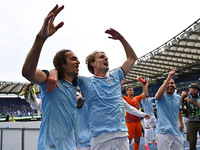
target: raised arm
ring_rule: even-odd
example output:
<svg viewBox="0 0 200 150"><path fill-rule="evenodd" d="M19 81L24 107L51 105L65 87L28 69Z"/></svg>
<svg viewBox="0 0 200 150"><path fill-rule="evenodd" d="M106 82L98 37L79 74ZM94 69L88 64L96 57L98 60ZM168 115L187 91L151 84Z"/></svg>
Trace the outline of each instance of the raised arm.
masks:
<svg viewBox="0 0 200 150"><path fill-rule="evenodd" d="M157 93L156 98L157 100L161 99L164 95L165 92L167 88L167 86L169 82L173 77L175 74L176 70L174 69L170 71L167 78L159 89Z"/></svg>
<svg viewBox="0 0 200 150"><path fill-rule="evenodd" d="M35 39L34 43L25 60L22 70L22 75L27 79L32 82L37 84L41 84L45 82L47 79L47 77L45 73L38 69L37 70L37 66L39 59L39 58L43 45L47 38L55 33L58 29L62 27L64 23L62 22L61 22L56 26L54 26L53 22L58 13L64 8L64 6L58 7L58 5L56 5L49 13L47 17L45 19L43 25L41 29L37 35Z"/></svg>
<svg viewBox="0 0 200 150"><path fill-rule="evenodd" d="M145 84L139 80L137 81L140 81L143 89L142 98L143 99L145 99L148 94L148 84L149 83Z"/></svg>
<svg viewBox="0 0 200 150"><path fill-rule="evenodd" d="M111 28L107 30L106 29L105 33L112 35L107 38L109 38L117 40L119 40L122 44L124 48L127 58L127 59L122 66L122 68L124 71L125 75L130 71L135 62L138 58L135 53L131 46L129 44L126 40L120 33L115 30Z"/></svg>
<svg viewBox="0 0 200 150"><path fill-rule="evenodd" d="M42 103L41 99L37 98L34 87L29 83L27 83L24 87L22 93L20 93L20 96L23 96L24 94L24 97L29 104L30 104L31 108L38 110L40 110L41 112L42 108Z"/></svg>

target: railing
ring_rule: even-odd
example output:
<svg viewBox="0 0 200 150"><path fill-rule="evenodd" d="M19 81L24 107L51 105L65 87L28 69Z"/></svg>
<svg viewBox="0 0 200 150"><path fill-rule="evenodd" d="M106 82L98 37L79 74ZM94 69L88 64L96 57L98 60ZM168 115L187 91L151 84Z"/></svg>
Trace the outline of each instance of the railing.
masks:
<svg viewBox="0 0 200 150"><path fill-rule="evenodd" d="M36 150L37 148L37 142L39 134L40 126L41 121L34 121L32 122L1 122L0 125L0 149L3 150Z"/></svg>

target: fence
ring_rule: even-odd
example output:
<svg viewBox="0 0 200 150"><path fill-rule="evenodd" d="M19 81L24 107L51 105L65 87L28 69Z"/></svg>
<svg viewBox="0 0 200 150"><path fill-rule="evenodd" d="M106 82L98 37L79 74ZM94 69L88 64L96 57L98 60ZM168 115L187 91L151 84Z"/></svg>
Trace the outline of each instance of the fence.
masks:
<svg viewBox="0 0 200 150"><path fill-rule="evenodd" d="M41 121L33 121L31 122L1 122L0 125L0 149L3 150L36 150L37 148L37 142L39 134L40 126Z"/></svg>

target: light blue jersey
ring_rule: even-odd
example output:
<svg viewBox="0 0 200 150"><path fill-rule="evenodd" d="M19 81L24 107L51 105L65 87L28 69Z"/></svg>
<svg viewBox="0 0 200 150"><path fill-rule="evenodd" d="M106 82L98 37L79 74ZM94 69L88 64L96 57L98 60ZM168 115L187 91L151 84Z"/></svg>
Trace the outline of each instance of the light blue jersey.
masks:
<svg viewBox="0 0 200 150"><path fill-rule="evenodd" d="M179 109L181 109L181 99L180 95L179 95L175 93L174 94L173 96L170 96L165 93L164 92L164 96L160 100L156 100L157 111L157 115L156 132L159 134L164 134L169 133L176 136L180 136L181 134L179 128L179 123L178 119L179 115Z"/></svg>
<svg viewBox="0 0 200 150"><path fill-rule="evenodd" d="M77 108L76 110L75 127L75 134L76 146L79 147L90 147L91 145L91 133L89 128L90 124L89 126L88 110L87 105L85 102L83 106L81 107L83 108Z"/></svg>
<svg viewBox="0 0 200 150"><path fill-rule="evenodd" d="M47 92L45 88L46 84L40 85L41 90L42 108L42 121L41 123L39 136L38 143L38 150L65 150L76 150L76 149L74 134L75 111L77 102L76 95L76 91L77 87L63 80L58 80L59 88L56 87L53 92Z"/></svg>
<svg viewBox="0 0 200 150"><path fill-rule="evenodd" d="M143 108L145 113L149 114L151 117L155 117L154 112L153 106L156 104L153 104L153 100L155 99L153 96L152 98L146 99L147 98L143 99L142 98L141 104L142 102Z"/></svg>
<svg viewBox="0 0 200 150"><path fill-rule="evenodd" d="M93 138L96 137L102 133L107 133L121 131L126 132L127 130L125 118L124 113L124 108L122 95L121 90L121 82L123 78L124 80L124 74L121 68L118 68L118 69L108 76L104 78L96 77L89 78L81 76L78 76L78 85L83 93L86 99L87 105L88 103L88 108L90 124L91 133Z"/></svg>

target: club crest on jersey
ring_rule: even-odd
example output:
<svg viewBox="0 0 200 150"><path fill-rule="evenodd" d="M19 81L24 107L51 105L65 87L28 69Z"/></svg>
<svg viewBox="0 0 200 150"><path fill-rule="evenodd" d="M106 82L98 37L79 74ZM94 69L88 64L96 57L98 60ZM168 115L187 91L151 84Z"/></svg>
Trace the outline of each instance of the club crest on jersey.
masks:
<svg viewBox="0 0 200 150"><path fill-rule="evenodd" d="M109 80L106 81L112 83L113 79L109 79Z"/></svg>
<svg viewBox="0 0 200 150"><path fill-rule="evenodd" d="M179 102L179 101L178 97L176 100Z"/></svg>

